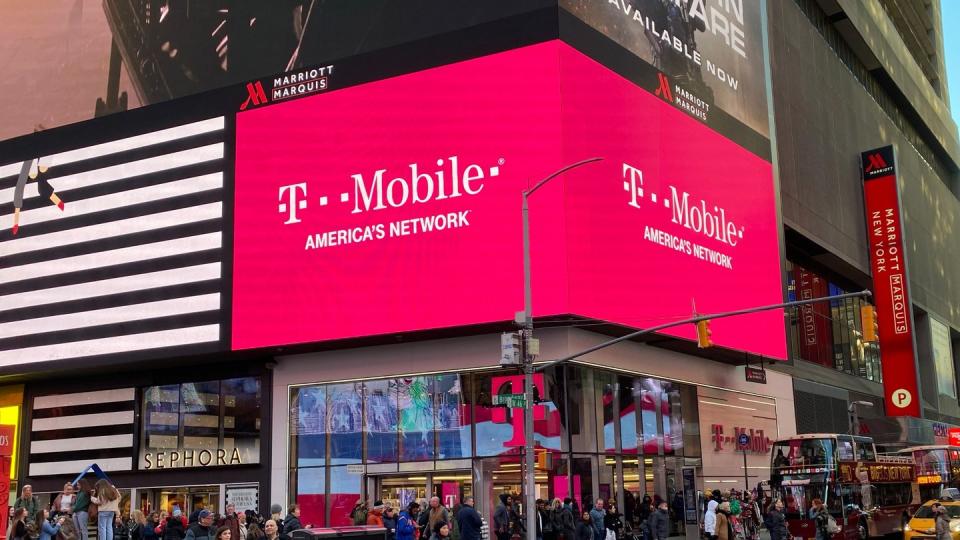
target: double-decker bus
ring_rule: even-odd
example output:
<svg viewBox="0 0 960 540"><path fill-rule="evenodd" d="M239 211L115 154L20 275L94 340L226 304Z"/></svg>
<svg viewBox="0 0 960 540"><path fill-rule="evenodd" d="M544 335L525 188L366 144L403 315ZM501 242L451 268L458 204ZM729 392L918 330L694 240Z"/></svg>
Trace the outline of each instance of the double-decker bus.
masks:
<svg viewBox="0 0 960 540"><path fill-rule="evenodd" d="M912 458L916 468L916 477L922 501L939 498L946 488L960 488L960 447L945 445L911 447L898 451L898 454Z"/></svg>
<svg viewBox="0 0 960 540"><path fill-rule="evenodd" d="M872 438L840 434L809 434L776 441L772 447L771 484L775 498L783 500L790 537L816 538L815 525L810 513L813 499L821 499L840 527L841 531L833 535L833 540L854 540L887 535L902 530L921 501L916 481L915 469L912 457L877 455Z"/></svg>

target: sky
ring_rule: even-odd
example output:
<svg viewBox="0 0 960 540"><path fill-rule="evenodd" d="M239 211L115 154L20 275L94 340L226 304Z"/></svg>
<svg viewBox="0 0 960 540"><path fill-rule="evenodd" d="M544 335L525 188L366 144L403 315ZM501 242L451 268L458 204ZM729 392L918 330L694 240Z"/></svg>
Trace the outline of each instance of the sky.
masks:
<svg viewBox="0 0 960 540"><path fill-rule="evenodd" d="M952 115L955 121L960 125L960 34L956 30L957 24L960 20L960 0L941 0L942 19L944 28L944 44L947 75L948 90L950 98L950 104Z"/></svg>

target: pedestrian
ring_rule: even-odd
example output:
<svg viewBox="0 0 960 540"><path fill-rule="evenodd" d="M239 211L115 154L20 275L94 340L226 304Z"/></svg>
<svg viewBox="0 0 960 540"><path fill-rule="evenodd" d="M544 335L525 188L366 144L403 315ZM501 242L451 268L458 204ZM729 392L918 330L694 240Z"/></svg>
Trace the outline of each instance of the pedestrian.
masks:
<svg viewBox="0 0 960 540"><path fill-rule="evenodd" d="M113 523L113 531L115 540L130 540L130 530L128 526L124 521L119 513L115 517Z"/></svg>
<svg viewBox="0 0 960 540"><path fill-rule="evenodd" d="M436 535L438 523L445 523L449 524L451 522L449 513L445 507L441 505L439 497L434 496L429 499L429 509L427 513L427 518L426 522L427 526L427 531L431 536Z"/></svg>
<svg viewBox="0 0 960 540"><path fill-rule="evenodd" d="M288 514L283 521L281 535L290 535L293 531L311 527L304 527L300 519L301 509L299 504L294 504L290 506Z"/></svg>
<svg viewBox="0 0 960 540"><path fill-rule="evenodd" d="M594 504L594 508L590 510L591 523L594 531L594 540L606 540L605 518L606 514L604 507L604 501L602 498L598 498Z"/></svg>
<svg viewBox="0 0 960 540"><path fill-rule="evenodd" d="M456 516L460 533L460 540L481 540L482 518L475 508L475 500L473 496L468 496L464 498L462 506Z"/></svg>
<svg viewBox="0 0 960 540"><path fill-rule="evenodd" d="M234 540L244 540L248 533L248 517L246 513L237 513L238 527L239 536L235 537L234 536Z"/></svg>
<svg viewBox="0 0 960 540"><path fill-rule="evenodd" d="M15 511L22 508L27 512L24 520L25 527L33 523L37 512L41 506L38 498L33 495L32 486L28 484L23 486L21 495L15 502L13 507Z"/></svg>
<svg viewBox="0 0 960 540"><path fill-rule="evenodd" d="M623 527L622 514L619 513L615 504L611 500L611 502L604 517L604 526L607 531L607 535L609 538L611 531L615 538L622 538L623 534Z"/></svg>
<svg viewBox="0 0 960 540"><path fill-rule="evenodd" d="M282 506L278 504L272 504L271 507L271 517L278 525L282 518ZM266 523L264 523L265 528Z"/></svg>
<svg viewBox="0 0 960 540"><path fill-rule="evenodd" d="M666 502L661 502L657 510L651 513L647 522L647 528L652 540L665 540L669 537L670 527L670 520L668 512L668 507Z"/></svg>
<svg viewBox="0 0 960 540"><path fill-rule="evenodd" d="M94 496L91 497L91 501L98 506L97 516L98 530L98 540L113 540L114 536L114 520L119 511L120 494L116 487L105 479L99 479L94 486Z"/></svg>
<svg viewBox="0 0 960 540"><path fill-rule="evenodd" d="M264 532L255 521L248 526L246 540L262 540L266 536Z"/></svg>
<svg viewBox="0 0 960 540"><path fill-rule="evenodd" d="M142 528L142 540L160 540L160 539L155 529L160 525L159 516L157 512L152 512L146 517L144 525Z"/></svg>
<svg viewBox="0 0 960 540"><path fill-rule="evenodd" d="M510 540L510 510L509 508L512 504L512 498L507 494L500 494L500 503L496 508L494 512L494 531L498 540Z"/></svg>
<svg viewBox="0 0 960 540"><path fill-rule="evenodd" d="M788 533L784 516L783 511L784 506L782 500L777 500L766 516L765 525L770 535L770 540L788 540Z"/></svg>
<svg viewBox="0 0 960 540"><path fill-rule="evenodd" d="M685 501L684 499L683 492L677 491L674 496L671 509L673 513L672 520L674 522L676 533L683 536L684 528Z"/></svg>
<svg viewBox="0 0 960 540"><path fill-rule="evenodd" d="M50 516L49 512L44 507L38 511L34 519L38 534L38 540L50 540L58 535L62 525L66 518L62 516L58 518L55 524L51 524L48 520Z"/></svg>
<svg viewBox="0 0 960 540"><path fill-rule="evenodd" d="M225 508L225 514L222 518L218 520L217 525L219 527L228 527L231 531L231 535L233 539L242 539L246 535L242 535L240 529L240 519L238 515L234 504L227 504Z"/></svg>
<svg viewBox="0 0 960 540"><path fill-rule="evenodd" d="M89 511L91 490L89 483L85 478L81 478L77 484L77 495L73 505L73 520L79 535L79 540L87 540L88 536Z"/></svg>
<svg viewBox="0 0 960 540"><path fill-rule="evenodd" d="M645 493L640 501L636 511L636 515L640 524L644 524L648 521L653 509L653 502L650 496Z"/></svg>
<svg viewBox="0 0 960 540"><path fill-rule="evenodd" d="M279 540L280 536L278 522L274 519L270 519L265 522L264 527L265 540Z"/></svg>
<svg viewBox="0 0 960 540"><path fill-rule="evenodd" d="M708 503L703 522L704 530L704 536L706 540L716 540L717 536L716 530L717 516L717 510L719 503L715 500L711 499Z"/></svg>
<svg viewBox="0 0 960 540"><path fill-rule="evenodd" d="M406 510L400 512L397 521L396 536L396 540L415 540L418 536L417 518L420 511L420 505L415 501L411 501Z"/></svg>
<svg viewBox="0 0 960 540"><path fill-rule="evenodd" d="M199 522L199 516L202 511L206 509L203 503L197 503L193 512L189 516L188 522L188 526ZM178 505L174 505L174 511L179 510Z"/></svg>
<svg viewBox="0 0 960 540"><path fill-rule="evenodd" d="M730 506L730 502L722 502L717 508L716 514L715 537L714 535L715 540L735 540L732 527L731 519Z"/></svg>
<svg viewBox="0 0 960 540"><path fill-rule="evenodd" d="M543 499L536 499L535 503L536 513L536 533L535 537L539 540L544 540L546 531L544 526L548 525L549 519L547 514L546 503Z"/></svg>
<svg viewBox="0 0 960 540"><path fill-rule="evenodd" d="M375 501L373 506L368 513L367 518L366 525L384 527L383 514L383 510L384 506L382 501L378 500Z"/></svg>
<svg viewBox="0 0 960 540"><path fill-rule="evenodd" d="M76 497L72 483L66 483L63 488L62 492L55 498L53 505L53 510L56 514L61 515L72 516L73 512L73 507Z"/></svg>
<svg viewBox="0 0 960 540"><path fill-rule="evenodd" d="M451 529L449 523L440 521L436 524L434 531L431 536L429 540L450 540L450 535Z"/></svg>
<svg viewBox="0 0 960 540"><path fill-rule="evenodd" d="M144 540L144 531L150 528L146 517L141 510L133 509L130 514L131 520L131 524L129 528L129 535L131 540Z"/></svg>
<svg viewBox="0 0 960 540"><path fill-rule="evenodd" d="M561 529L563 532L564 540L575 540L578 520L577 515L573 507L573 502L571 498L568 497L564 499L561 516Z"/></svg>
<svg viewBox="0 0 960 540"><path fill-rule="evenodd" d="M952 540L952 534L950 528L950 518L944 506L938 506L935 525L936 540Z"/></svg>
<svg viewBox="0 0 960 540"><path fill-rule="evenodd" d="M575 540L594 540L595 535L590 512L583 512L577 526L575 534Z"/></svg>
<svg viewBox="0 0 960 540"><path fill-rule="evenodd" d="M830 517L821 499L815 497L812 501L811 515L815 525L816 540L826 540L830 538L830 534L828 531L828 526Z"/></svg>
<svg viewBox="0 0 960 540"><path fill-rule="evenodd" d="M368 511L366 503L362 499L358 499L350 515L353 525L365 525L367 522Z"/></svg>
<svg viewBox="0 0 960 540"><path fill-rule="evenodd" d="M228 526L220 526L216 531L214 540L232 540L233 537L231 528Z"/></svg>
<svg viewBox="0 0 960 540"><path fill-rule="evenodd" d="M27 510L23 507L15 508L12 518L10 525L9 523L8 538L10 540L27 540L27 529L26 520Z"/></svg>
<svg viewBox="0 0 960 540"><path fill-rule="evenodd" d="M386 536L386 540L396 540L397 515L391 506L387 505L384 509L383 514L383 526L387 531Z"/></svg>
<svg viewBox="0 0 960 540"><path fill-rule="evenodd" d="M548 510L548 516L550 523L550 527L552 531L552 538L548 538L545 540L563 540L564 533L563 528L563 503L559 498L555 498L552 502Z"/></svg>
<svg viewBox="0 0 960 540"><path fill-rule="evenodd" d="M167 515L165 519L161 519L160 526L155 529L155 531L161 540L181 540L186 537L187 522L178 506L171 515Z"/></svg>
<svg viewBox="0 0 960 540"><path fill-rule="evenodd" d="M216 530L213 525L214 517L212 513L208 510L204 509L197 513L197 522L190 525L183 540L215 540L216 534Z"/></svg>

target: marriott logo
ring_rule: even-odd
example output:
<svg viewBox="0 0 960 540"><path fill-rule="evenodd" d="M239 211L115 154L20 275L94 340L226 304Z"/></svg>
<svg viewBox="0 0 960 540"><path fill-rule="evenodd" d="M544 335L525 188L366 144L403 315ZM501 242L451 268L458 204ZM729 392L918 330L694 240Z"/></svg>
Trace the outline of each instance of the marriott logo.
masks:
<svg viewBox="0 0 960 540"><path fill-rule="evenodd" d="M674 185L668 185L669 193L664 196L650 190L644 190L644 174L642 170L624 162L622 168L623 187L628 193L627 205L640 210L646 208L663 208L669 212L671 222L698 234L711 238L733 247L737 246L744 235L744 228L728 217L725 208L702 199L698 199L685 190L678 190Z"/></svg>

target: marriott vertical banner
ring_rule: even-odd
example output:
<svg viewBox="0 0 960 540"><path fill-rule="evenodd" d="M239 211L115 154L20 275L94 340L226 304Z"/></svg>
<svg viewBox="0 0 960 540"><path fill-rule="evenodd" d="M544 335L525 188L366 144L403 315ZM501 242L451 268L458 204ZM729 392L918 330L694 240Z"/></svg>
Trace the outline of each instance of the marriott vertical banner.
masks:
<svg viewBox="0 0 960 540"><path fill-rule="evenodd" d="M861 154L868 238L878 323L887 416L920 416L920 408L916 364L911 321L911 302L909 298L901 216L895 167L893 146L885 146Z"/></svg>

